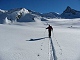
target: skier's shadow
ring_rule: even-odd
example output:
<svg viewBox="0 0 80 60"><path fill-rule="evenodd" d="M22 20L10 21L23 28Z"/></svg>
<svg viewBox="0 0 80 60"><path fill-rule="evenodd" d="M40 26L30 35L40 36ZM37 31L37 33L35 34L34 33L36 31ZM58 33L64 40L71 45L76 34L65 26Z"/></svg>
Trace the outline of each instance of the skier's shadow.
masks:
<svg viewBox="0 0 80 60"><path fill-rule="evenodd" d="M44 37L42 38L38 38L27 40L25 41L36 41L41 40L49 37Z"/></svg>

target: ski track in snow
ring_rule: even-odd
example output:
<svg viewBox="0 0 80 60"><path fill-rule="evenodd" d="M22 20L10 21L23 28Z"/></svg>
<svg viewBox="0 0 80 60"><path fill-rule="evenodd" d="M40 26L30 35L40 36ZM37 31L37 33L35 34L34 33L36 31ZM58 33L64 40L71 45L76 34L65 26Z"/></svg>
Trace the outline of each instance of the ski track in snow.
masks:
<svg viewBox="0 0 80 60"><path fill-rule="evenodd" d="M51 54L50 56L51 56L50 60L57 60L57 58L55 50L53 43L52 38L49 38L50 42L50 44L51 52L50 50Z"/></svg>

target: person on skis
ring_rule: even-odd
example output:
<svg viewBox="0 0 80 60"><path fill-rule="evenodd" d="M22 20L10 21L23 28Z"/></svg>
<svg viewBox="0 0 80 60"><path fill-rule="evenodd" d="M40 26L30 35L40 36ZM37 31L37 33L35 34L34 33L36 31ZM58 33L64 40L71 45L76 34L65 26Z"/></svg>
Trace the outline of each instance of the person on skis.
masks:
<svg viewBox="0 0 80 60"><path fill-rule="evenodd" d="M53 30L52 26L49 25L46 29L48 29L48 35L50 39L51 37L51 31Z"/></svg>

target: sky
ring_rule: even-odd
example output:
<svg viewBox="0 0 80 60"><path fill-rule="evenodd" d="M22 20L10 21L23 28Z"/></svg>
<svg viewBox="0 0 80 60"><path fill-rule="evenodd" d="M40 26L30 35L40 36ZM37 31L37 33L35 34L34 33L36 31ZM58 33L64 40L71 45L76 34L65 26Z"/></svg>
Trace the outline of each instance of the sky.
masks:
<svg viewBox="0 0 80 60"><path fill-rule="evenodd" d="M38 12L43 13L54 12L61 13L65 10L67 6L69 6L73 9L80 11L80 0L0 0L0 9L4 10L8 10L16 8L24 8Z"/></svg>

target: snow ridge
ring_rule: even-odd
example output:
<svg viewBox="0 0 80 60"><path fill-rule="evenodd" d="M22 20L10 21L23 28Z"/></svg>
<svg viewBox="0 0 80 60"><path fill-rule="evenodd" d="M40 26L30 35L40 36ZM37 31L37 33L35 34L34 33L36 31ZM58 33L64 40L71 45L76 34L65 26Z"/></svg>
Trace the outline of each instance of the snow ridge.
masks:
<svg viewBox="0 0 80 60"><path fill-rule="evenodd" d="M7 11L3 10L0 9L0 24L3 24L4 22L4 20L7 16L7 19L11 21L11 23L16 22L35 22L35 18L40 18L41 21L47 21L47 19L53 19L54 18L59 19L63 18L61 19L65 18L68 19L79 18L80 18L80 11L75 10L68 6L63 12L62 14L56 13L55 12L43 13L36 12L25 8L19 8L11 9Z"/></svg>

